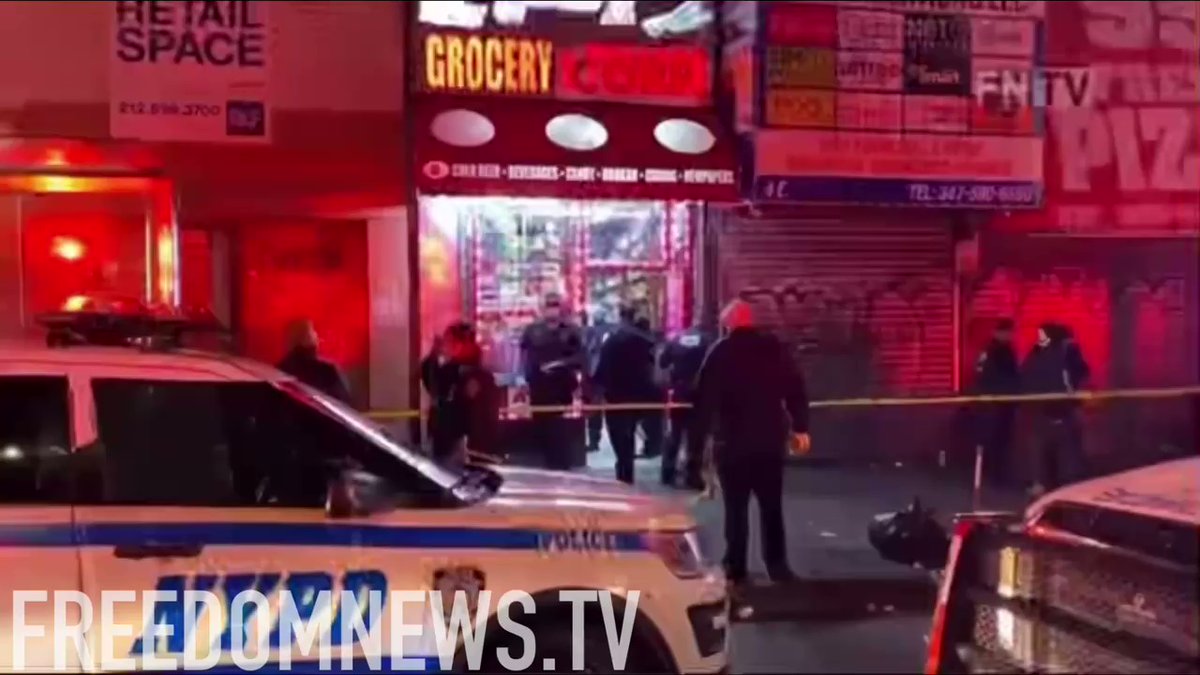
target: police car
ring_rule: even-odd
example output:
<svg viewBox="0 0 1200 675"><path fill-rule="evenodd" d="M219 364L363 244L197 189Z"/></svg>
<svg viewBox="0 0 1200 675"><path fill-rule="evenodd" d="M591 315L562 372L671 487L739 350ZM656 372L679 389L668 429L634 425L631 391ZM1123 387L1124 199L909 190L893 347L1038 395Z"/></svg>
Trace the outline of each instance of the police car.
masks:
<svg viewBox="0 0 1200 675"><path fill-rule="evenodd" d="M624 609L632 608L626 672L721 672L727 667L728 609L724 578L701 554L695 523L683 505L636 492L613 481L556 472L475 466L450 472L399 443L359 414L261 363L179 347L180 322L148 320L140 310L119 314L77 303L84 311L53 317L49 344L0 345L0 557L0 671L105 670L159 667L144 659L148 640L155 655L177 655L199 638L220 652L218 667L228 667L233 642L228 603L240 592L255 589L270 600L286 590L303 605L325 589L337 600L343 591L467 591L486 631L482 662L472 665L461 642L453 664L456 669L501 670L493 646L509 645L520 658L523 643L497 627L497 605L476 602L485 589L495 598L511 590L527 591L534 601L533 612L512 612L513 621L529 628L537 651L530 670L614 672L607 632L623 630ZM175 600L114 603L101 621L102 592L208 591L227 605L215 632L197 636ZM431 600L379 615L384 636L394 635L397 617L427 629L397 643L383 638L383 654L400 649L432 671L444 666L427 630L439 615ZM52 600L12 603L15 591L71 591L92 600L96 620L78 631L91 653L86 659L70 648L63 663L64 623L78 626L79 610ZM341 641L335 624L348 618L333 608L326 625L335 649L331 669L343 668L342 652L350 653L350 671L366 672L373 666L362 643ZM271 665L288 652L293 672L318 666L267 617ZM562 590L607 591L614 605L584 604L582 641L578 643L573 605L561 601ZM134 626L121 635L106 625ZM581 644L583 664L572 662Z"/></svg>
<svg viewBox="0 0 1200 675"><path fill-rule="evenodd" d="M962 517L956 523L935 612L926 667L926 673L1003 673L1026 672L1114 673L1200 673L1200 564L1200 458L1192 457L1072 485L1046 495L1031 506L1023 517L984 514Z"/></svg>

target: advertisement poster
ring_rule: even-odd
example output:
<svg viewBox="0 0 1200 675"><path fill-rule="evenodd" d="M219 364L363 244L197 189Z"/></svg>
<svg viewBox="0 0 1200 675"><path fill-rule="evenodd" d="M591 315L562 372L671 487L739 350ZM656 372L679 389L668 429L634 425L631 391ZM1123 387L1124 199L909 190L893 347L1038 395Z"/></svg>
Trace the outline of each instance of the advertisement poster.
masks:
<svg viewBox="0 0 1200 675"><path fill-rule="evenodd" d="M894 204L991 208L1035 207L1041 200L1041 138L974 137L934 134L897 134L779 130L759 131L753 157L755 199L769 201Z"/></svg>
<svg viewBox="0 0 1200 675"><path fill-rule="evenodd" d="M971 81L970 20L964 17L949 15L925 14L910 14L905 16L904 55L904 91L909 94L968 97L971 92Z"/></svg>
<svg viewBox="0 0 1200 675"><path fill-rule="evenodd" d="M833 89L838 85L837 68L837 53L829 49L783 47L768 47L766 59L766 83L769 88L801 88L812 87Z"/></svg>
<svg viewBox="0 0 1200 675"><path fill-rule="evenodd" d="M770 91L767 95L765 117L769 125L783 127L809 127L832 128L837 125L837 110L836 93L831 90L786 90Z"/></svg>
<svg viewBox="0 0 1200 675"><path fill-rule="evenodd" d="M1047 2L1047 63L1064 72L1085 67L1096 76L1088 78L1085 105L1064 104L1048 110L1045 160L1046 205L1041 212L1014 214L1008 221L1012 228L1099 236L1196 235L1200 230L1200 2L1144 2L1131 0L1120 2Z"/></svg>
<svg viewBox="0 0 1200 675"><path fill-rule="evenodd" d="M112 3L110 34L110 134L115 138L153 141L270 143L270 103L268 94L271 60L271 34L268 9L271 3L252 0L200 3L164 0L152 3L120 1Z"/></svg>

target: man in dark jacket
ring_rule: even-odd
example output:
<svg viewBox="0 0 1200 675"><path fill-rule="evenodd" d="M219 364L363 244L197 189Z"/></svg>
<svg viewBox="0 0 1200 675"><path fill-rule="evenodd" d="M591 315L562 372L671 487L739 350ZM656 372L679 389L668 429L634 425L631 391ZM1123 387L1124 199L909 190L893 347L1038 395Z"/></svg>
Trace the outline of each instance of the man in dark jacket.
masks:
<svg viewBox="0 0 1200 675"><path fill-rule="evenodd" d="M499 393L494 377L481 363L481 353L473 327L465 323L457 323L448 327L440 340L441 360L439 365L430 367L431 378L425 382L432 400L430 432L433 458L440 463L452 466L459 465L467 459L468 451L483 455L495 456L497 452L497 431L500 408Z"/></svg>
<svg viewBox="0 0 1200 675"><path fill-rule="evenodd" d="M524 378L528 387L531 406L567 406L571 405L586 360L582 336L577 328L566 320L561 295L550 293L543 299L543 317L527 327L520 342ZM568 428L562 412L534 412L532 423L534 440L548 468L562 470L571 469Z"/></svg>
<svg viewBox="0 0 1200 675"><path fill-rule="evenodd" d="M351 397L347 383L340 369L333 363L319 357L319 339L312 321L307 319L297 321L290 326L290 350L277 366L279 370L292 376L301 382L335 399L347 404L351 404Z"/></svg>
<svg viewBox="0 0 1200 675"><path fill-rule="evenodd" d="M612 326L606 323L602 315L598 313L590 322L585 312L581 312L580 316L583 329L584 345L586 356L586 368L583 378L583 395L584 403L590 405L600 405L603 401L603 392L596 380L596 376L601 346L612 330ZM603 414L599 412L589 412L586 416L586 431L588 451L593 452L599 450L603 429Z"/></svg>
<svg viewBox="0 0 1200 675"><path fill-rule="evenodd" d="M654 338L636 325L637 313L632 307L624 307L621 311L621 324L602 345L596 379L603 390L606 404L614 405L647 404L656 402L657 390L654 380ZM639 422L645 423L647 455L656 455L655 451L661 444L662 425L646 424L646 420L656 413L661 420L661 411L612 410L605 413L605 421L616 458L616 478L631 485L634 481L634 461L636 450L636 432Z"/></svg>
<svg viewBox="0 0 1200 675"><path fill-rule="evenodd" d="M973 394L987 396L1011 396L1019 393L1021 388L1021 378L1019 361L1013 345L1013 333L1014 325L1012 319L1001 319L997 324L991 340L977 361L973 386ZM976 410L976 422L977 442L984 452L984 476L992 485L1003 486L1008 483L1011 466L1010 449L1016 409L1016 405L1012 403L990 403L980 405Z"/></svg>
<svg viewBox="0 0 1200 675"><path fill-rule="evenodd" d="M714 341L714 331L701 326L696 326L680 334L666 344L659 357L659 367L666 373L674 404L690 404L694 401L695 384L705 357ZM670 410L670 431L663 454L661 478L663 485L674 485L678 468L678 455L692 421L692 409L685 407ZM705 487L702 478L703 462L703 448L688 447L685 460L684 483L689 489L701 490Z"/></svg>
<svg viewBox="0 0 1200 675"><path fill-rule="evenodd" d="M1035 402L1030 405L1033 414L1037 444L1035 461L1036 479L1031 491L1036 496L1083 477L1082 425L1079 413L1079 400ZM1027 356L1022 366L1022 383L1025 394L1071 394L1086 386L1090 370L1069 329L1054 323L1046 323L1039 330L1037 343Z"/></svg>
<svg viewBox="0 0 1200 675"><path fill-rule="evenodd" d="M714 438L713 454L724 499L726 550L724 565L728 579L735 584L745 580L747 573L748 512L751 495L757 499L761 521L763 556L770 577L778 583L795 579L788 565L782 501L784 467L790 439L794 452L807 453L811 443L808 433L808 401L804 379L783 344L772 335L755 327L752 310L746 302L734 301L721 315L728 334L712 346L699 373L695 394L694 419L688 441L689 448L702 449L711 431Z"/></svg>

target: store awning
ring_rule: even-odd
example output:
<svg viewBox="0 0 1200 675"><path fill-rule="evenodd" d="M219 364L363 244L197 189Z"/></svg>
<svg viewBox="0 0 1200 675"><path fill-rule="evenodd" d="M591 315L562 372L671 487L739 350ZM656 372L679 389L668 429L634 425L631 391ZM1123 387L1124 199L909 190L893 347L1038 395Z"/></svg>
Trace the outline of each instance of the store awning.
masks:
<svg viewBox="0 0 1200 675"><path fill-rule="evenodd" d="M647 106L481 98L430 97L413 105L417 157L415 182L423 194L539 196L580 199L649 199L737 201L734 144L710 111Z"/></svg>

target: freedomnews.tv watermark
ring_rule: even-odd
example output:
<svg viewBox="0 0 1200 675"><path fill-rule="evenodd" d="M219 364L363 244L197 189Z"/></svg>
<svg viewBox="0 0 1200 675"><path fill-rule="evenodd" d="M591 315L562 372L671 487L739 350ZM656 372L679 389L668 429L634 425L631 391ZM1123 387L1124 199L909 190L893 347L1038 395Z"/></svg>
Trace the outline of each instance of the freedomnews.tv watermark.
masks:
<svg viewBox="0 0 1200 675"><path fill-rule="evenodd" d="M460 648L468 669L477 671L491 648L496 663L507 670L583 670L589 604L599 605L611 665L622 671L628 659L640 592L631 590L615 598L612 591L566 590L558 592L558 602L570 604L571 664L555 663L549 658L535 664L537 649L535 631L515 617L513 607L519 607L523 617L536 617L537 603L524 591L508 591L493 602L492 591L455 591L452 600L440 591L342 591L339 595L326 590L296 598L288 589L273 595L274 604L259 590L249 589L226 598L203 590L169 591L103 591L97 608L89 596L77 591L17 591L13 593L11 647L13 671L30 670L30 642L50 642L54 670L64 670L74 662L89 670L205 670L230 662L240 669L253 672L270 664L272 671L286 671L295 666L311 671L314 661L321 670L385 671L425 671L433 661L444 671L453 668ZM500 629L508 646L488 647L487 630ZM44 665L48 660L40 649L35 660ZM31 615L50 617L48 622L31 621ZM137 612L138 620L121 620L130 612ZM131 642L133 647L118 651L117 645ZM495 614L495 629L488 621Z"/></svg>

